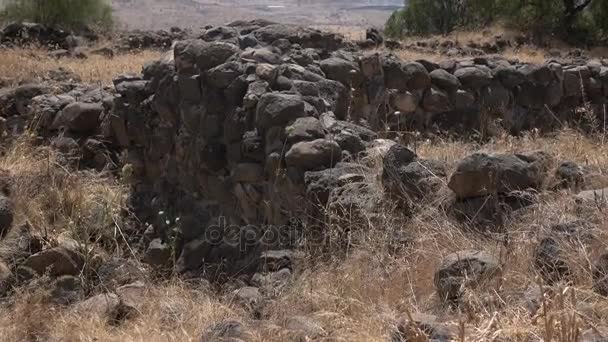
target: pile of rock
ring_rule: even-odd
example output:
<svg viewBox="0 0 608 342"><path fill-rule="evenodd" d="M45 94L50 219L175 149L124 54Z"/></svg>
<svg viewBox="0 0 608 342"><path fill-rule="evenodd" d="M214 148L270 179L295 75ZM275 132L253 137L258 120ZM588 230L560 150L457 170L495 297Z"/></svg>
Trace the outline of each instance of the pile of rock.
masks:
<svg viewBox="0 0 608 342"><path fill-rule="evenodd" d="M8 46L22 46L33 45L45 47L51 50L60 49L70 50L82 45L87 42L91 41L95 41L99 38L94 32L84 27L80 32L76 33L37 23L17 22L5 26L0 33L0 44Z"/></svg>
<svg viewBox="0 0 608 342"><path fill-rule="evenodd" d="M264 246L255 243L234 254L223 242L213 245L201 240L209 226L217 226L214 218L220 217L240 235L256 230L262 235L270 229L267 224L284 227L289 216L303 217L328 203L331 212L356 218L358 212L373 212L383 200L376 189L365 178L370 171L361 166L348 164L358 157L375 153L377 132L390 128L401 131L415 129L423 131L445 126L455 130L479 126L488 113L502 113L497 117L514 132L529 128L550 129L557 116L565 121L576 119L575 108L585 99L598 103L605 101L604 92L608 85L602 76L608 68L593 62L583 66L563 66L554 61L538 66L521 64L498 57L483 57L434 63L429 61L404 62L392 55L361 53L336 35L299 27L254 21L206 29L199 38L175 43L174 60L154 62L146 66L141 76L119 77L115 82L116 93L112 128L119 145L128 149L128 159L138 180L131 202L143 220L154 223L157 212L174 212L179 218L184 252L177 262L183 270L200 270L201 259L212 260L227 253L233 262L223 263L227 273L235 269L239 259L254 258L261 248L286 248L282 243ZM407 203L436 191L445 183L455 192L455 211L465 217L496 222L507 206L513 209L527 204L529 191L539 188L546 165L542 154L516 155L475 155L463 161L448 183L445 166L441 162L421 159L402 145L391 148L385 161L383 179L384 188ZM488 216L466 211L469 206L479 209L482 202L489 207ZM164 228L156 224L154 235L162 241L168 238ZM587 86L584 93L573 90L581 81Z"/></svg>
<svg viewBox="0 0 608 342"><path fill-rule="evenodd" d="M157 49L166 50L170 48L174 41L190 38L194 38L194 33L175 27L168 30L149 31L135 30L122 32L115 43L115 48L119 51L127 51L140 49Z"/></svg>
<svg viewBox="0 0 608 342"><path fill-rule="evenodd" d="M113 89L80 83L80 77L62 68L49 71L42 83L30 83L14 87L0 89L0 103L2 123L2 135L15 136L22 134L26 130L34 133L59 151L66 160L81 166L99 169L113 168L117 166L120 145L116 142L116 135L111 125L113 100Z"/></svg>

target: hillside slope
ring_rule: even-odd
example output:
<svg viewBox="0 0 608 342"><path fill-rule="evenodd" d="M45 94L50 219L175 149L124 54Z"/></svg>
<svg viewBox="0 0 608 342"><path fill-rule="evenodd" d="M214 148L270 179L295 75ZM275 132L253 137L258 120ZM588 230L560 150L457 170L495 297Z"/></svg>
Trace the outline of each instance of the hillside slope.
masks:
<svg viewBox="0 0 608 342"><path fill-rule="evenodd" d="M153 29L168 28L172 26L189 27L197 28L209 24L216 25L239 19L245 20L257 18L261 18L286 23L310 25L336 25L362 27L369 26L382 26L392 12L402 1L396 0L357 0L351 1L311 0L177 0L113 0L113 6L121 23L129 28L136 29Z"/></svg>

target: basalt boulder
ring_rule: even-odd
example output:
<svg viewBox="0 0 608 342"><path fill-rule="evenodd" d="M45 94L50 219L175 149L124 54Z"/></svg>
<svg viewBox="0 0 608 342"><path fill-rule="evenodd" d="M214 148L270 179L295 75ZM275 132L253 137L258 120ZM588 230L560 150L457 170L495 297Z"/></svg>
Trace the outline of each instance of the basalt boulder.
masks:
<svg viewBox="0 0 608 342"><path fill-rule="evenodd" d="M543 161L539 160L528 160L520 155L476 153L467 157L460 162L455 171L451 176L448 185L455 193L460 198L464 198L481 196L498 193L508 193L512 191L520 191L532 189L538 189L542 184L544 177Z"/></svg>
<svg viewBox="0 0 608 342"><path fill-rule="evenodd" d="M454 302L458 301L466 288L477 287L482 286L490 281L500 274L501 266L498 259L488 252L475 250L465 250L450 254L445 256L439 268L436 272L434 277L434 281L440 299L445 302Z"/></svg>

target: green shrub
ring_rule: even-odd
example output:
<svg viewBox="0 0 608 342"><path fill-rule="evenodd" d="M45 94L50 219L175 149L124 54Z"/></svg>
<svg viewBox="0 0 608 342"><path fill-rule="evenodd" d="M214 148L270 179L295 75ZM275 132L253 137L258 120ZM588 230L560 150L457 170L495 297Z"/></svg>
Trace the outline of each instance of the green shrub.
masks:
<svg viewBox="0 0 608 342"><path fill-rule="evenodd" d="M395 12L387 22L385 31L388 36L398 37L409 34L420 35L443 33L448 33L457 28L472 28L481 27L498 21L532 34L536 41L541 41L548 37L557 36L567 41L577 43L591 43L606 40L608 33L608 0L451 0L410 0L405 8Z"/></svg>
<svg viewBox="0 0 608 342"><path fill-rule="evenodd" d="M590 13L591 21L596 31L597 39L605 43L608 41L608 1L594 1L591 6Z"/></svg>
<svg viewBox="0 0 608 342"><path fill-rule="evenodd" d="M386 29L387 33L392 36L401 36L405 34L414 34L419 35L424 34L447 33L453 30L459 23L461 7L458 0L410 0L406 9L395 12L389 19Z"/></svg>
<svg viewBox="0 0 608 342"><path fill-rule="evenodd" d="M112 10L107 0L5 0L0 13L0 18L4 21L29 21L70 29L78 29L87 25L91 25L106 29L112 25Z"/></svg>

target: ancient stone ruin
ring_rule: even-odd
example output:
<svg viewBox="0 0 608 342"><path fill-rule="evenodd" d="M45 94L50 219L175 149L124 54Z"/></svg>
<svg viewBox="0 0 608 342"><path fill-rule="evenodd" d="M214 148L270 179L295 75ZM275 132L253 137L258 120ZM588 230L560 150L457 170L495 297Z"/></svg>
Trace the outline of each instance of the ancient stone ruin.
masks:
<svg viewBox="0 0 608 342"><path fill-rule="evenodd" d="M145 66L141 75L121 75L115 79L113 90L81 85L63 70L51 77L62 86L60 93L43 84L21 86L0 92L5 130L18 133L28 126L68 155L79 155L81 166L118 169L133 182L130 203L142 226L138 236L148 262L161 269L175 264L181 273L206 276L253 274L259 270L276 271L292 267L292 249L313 233L322 232L329 213L353 220L359 211L374 212L388 200L369 178L370 166L361 160L383 158L382 185L406 217L417 202L439 190L449 173L440 161L420 159L413 150L386 138L407 140L407 132L417 131L424 137L455 134L485 138L498 128L514 135L527 130L547 131L573 124L590 125L590 117L603 125L603 106L608 100L608 67L598 62L573 63L553 59L542 65L532 65L492 55L435 62L426 60L404 61L389 53L362 50L335 34L293 26L251 20L208 29L199 37L175 42L173 59L153 62ZM531 200L520 192L543 188L548 157L540 153L513 155L476 154L465 159L446 183L454 199L450 205L457 216L473 218L480 226L499 225L506 211L527 205ZM449 287L444 296L458 297ZM485 203L483 215L479 215L479 202Z"/></svg>

